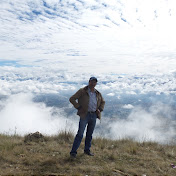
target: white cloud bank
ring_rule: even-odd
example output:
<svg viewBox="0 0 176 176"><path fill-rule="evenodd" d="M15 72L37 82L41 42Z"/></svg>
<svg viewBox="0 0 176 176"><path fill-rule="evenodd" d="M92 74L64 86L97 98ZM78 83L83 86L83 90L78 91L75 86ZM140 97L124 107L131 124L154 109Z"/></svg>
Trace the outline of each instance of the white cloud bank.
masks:
<svg viewBox="0 0 176 176"><path fill-rule="evenodd" d="M2 108L0 111L0 133L13 134L11 135L15 134L24 135L29 133L38 131L44 134L51 135L57 134L61 131L65 131L65 130L69 131L74 132L78 129L76 129L77 125L76 122L72 119L67 119L65 114L62 109L58 109L53 110L53 108L46 107L44 104L40 103L34 103L32 100L33 96L30 94L16 94L18 95L14 95L10 96L6 101L1 102ZM55 115L52 115L53 112L55 112Z"/></svg>
<svg viewBox="0 0 176 176"><path fill-rule="evenodd" d="M156 75L148 74L142 75L138 74L125 75L121 74L101 73L94 74L88 71L81 74L77 72L72 72L72 70L58 70L56 66L51 67L47 66L39 67L22 67L18 68L5 66L0 68L0 95L8 95L20 93L38 93L36 94L45 93L51 93L62 94L65 92L69 93L75 91L79 88L87 85L89 80L90 76L96 76L98 79L98 83L97 87L104 95L108 95L110 97L117 97L121 94L137 95L138 94L145 94L149 92L154 92L159 95L163 93L166 94L175 94L176 90L176 81L175 72L166 74L161 73Z"/></svg>
<svg viewBox="0 0 176 176"><path fill-rule="evenodd" d="M133 139L137 141L143 142L144 141L153 141L161 143L166 143L175 142L176 131L175 130L176 122L170 119L169 118L169 114L171 114L169 107L159 104L161 105L156 105L150 108L148 112L140 107L135 107L127 119L118 119L118 118L111 120L111 123L107 118L106 121L102 124L106 123L106 127L108 122L109 123L108 125L109 133L105 133L105 136L109 137L113 139L121 139L128 138ZM159 114L164 111L167 115L167 118L163 117L162 118Z"/></svg>

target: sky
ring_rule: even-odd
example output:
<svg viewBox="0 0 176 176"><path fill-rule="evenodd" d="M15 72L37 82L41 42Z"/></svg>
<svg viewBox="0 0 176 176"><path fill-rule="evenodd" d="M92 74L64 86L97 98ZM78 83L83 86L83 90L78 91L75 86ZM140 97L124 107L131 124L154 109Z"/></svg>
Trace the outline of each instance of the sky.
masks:
<svg viewBox="0 0 176 176"><path fill-rule="evenodd" d="M50 110L42 104L33 102L33 98L37 95L54 94L65 97L66 100L79 88L86 85L90 76L96 76L98 79L97 89L101 91L109 105L112 100L118 104L125 96L136 96L140 102L142 96L148 97L152 93L156 98L158 112L162 111L160 106L167 103L167 108L172 108L175 103L176 79L176 34L175 36L176 25L174 22L176 18L176 2L172 0L108 0L26 0L22 1L18 0L1 0L0 5L0 89L1 101L0 105L1 109L0 113L4 126L1 125L0 132L7 132L18 127L20 135L26 133L33 129L37 131L37 128L21 128L21 112L15 110L8 104L13 102L17 110L23 103L29 109L25 112L31 112L37 110L40 121L45 110L50 114L43 119L53 119L52 111L56 111L56 109ZM134 114L137 120L141 112L145 112L143 118L159 119L158 115L154 114L153 110L141 110L140 103L136 104L127 97L120 108L133 111L126 119L127 133L117 135L111 130L113 134L108 134L112 138L122 136L128 136L131 132L128 123ZM16 118L17 125L9 125L6 119L13 114ZM155 121L150 120L150 127L145 127L150 130L155 128ZM158 139L157 133L147 134L154 140ZM52 130L53 120L49 129L48 134L56 133L57 130ZM77 122L73 119L71 122L75 127L73 131L75 131ZM62 119L66 116L63 111L64 105L59 111L63 112ZM137 124L138 120L133 123L136 128L142 124ZM170 134L173 134L173 127L169 126ZM60 124L59 116L53 118L58 120L56 124ZM30 115L32 119L36 119L38 115ZM117 129L109 123L109 129ZM58 125L56 129L61 129L64 125ZM125 122L117 120L117 125ZM45 131L46 126L44 124L41 130ZM68 103L67 108L74 108ZM108 114L108 109L106 109L104 114ZM45 120L42 124L49 123ZM158 133L162 136L162 130ZM168 97L163 100L162 96ZM14 100L15 95L17 97L15 102ZM115 116L119 116L116 111ZM103 118L105 124L106 117ZM65 119L65 124L69 120ZM152 102L151 107L155 106ZM15 111L9 115L9 113Z"/></svg>

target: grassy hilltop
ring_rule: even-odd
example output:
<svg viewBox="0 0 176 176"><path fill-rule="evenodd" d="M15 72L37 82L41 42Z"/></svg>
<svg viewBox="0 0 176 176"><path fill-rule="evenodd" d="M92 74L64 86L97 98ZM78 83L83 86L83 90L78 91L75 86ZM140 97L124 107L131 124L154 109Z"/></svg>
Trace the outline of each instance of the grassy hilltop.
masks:
<svg viewBox="0 0 176 176"><path fill-rule="evenodd" d="M12 136L0 135L0 175L79 175L98 175L121 176L125 175L130 176L176 176L176 170L169 165L172 163L176 164L176 145L162 145L151 142L144 142L140 143L130 140L125 139L116 141L99 138L93 139L92 146L92 150L96 156L92 157L83 154L84 139L78 151L77 159L71 159L69 154L72 144L74 138L72 134L68 132L62 132L56 136L47 137L43 136L40 138L31 138L16 136Z"/></svg>

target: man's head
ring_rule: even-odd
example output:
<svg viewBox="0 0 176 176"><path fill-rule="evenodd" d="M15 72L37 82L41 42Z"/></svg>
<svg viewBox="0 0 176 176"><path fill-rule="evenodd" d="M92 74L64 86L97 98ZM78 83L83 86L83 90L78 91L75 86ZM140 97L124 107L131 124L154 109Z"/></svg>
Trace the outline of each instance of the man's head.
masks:
<svg viewBox="0 0 176 176"><path fill-rule="evenodd" d="M89 86L90 88L94 88L96 85L98 81L96 77L91 77L89 80Z"/></svg>
<svg viewBox="0 0 176 176"><path fill-rule="evenodd" d="M95 77L90 77L89 82L91 81L95 81L98 82L97 78Z"/></svg>

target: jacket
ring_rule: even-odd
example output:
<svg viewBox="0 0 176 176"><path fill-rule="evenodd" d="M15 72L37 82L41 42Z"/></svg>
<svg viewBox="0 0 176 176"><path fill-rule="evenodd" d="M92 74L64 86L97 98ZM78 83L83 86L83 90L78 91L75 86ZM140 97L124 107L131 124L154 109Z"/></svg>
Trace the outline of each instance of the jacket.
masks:
<svg viewBox="0 0 176 176"><path fill-rule="evenodd" d="M85 87L80 89L72 96L71 96L69 100L73 105L77 110L78 108L77 115L78 115L82 118L85 118L87 114L88 110L89 98L88 90L88 86ZM97 118L101 119L101 112L102 112L104 108L105 102L101 94L98 90L95 89L96 96L97 100L97 109L101 110L99 114L96 110L97 114Z"/></svg>

